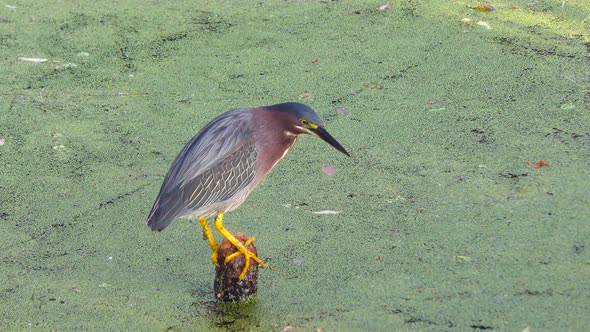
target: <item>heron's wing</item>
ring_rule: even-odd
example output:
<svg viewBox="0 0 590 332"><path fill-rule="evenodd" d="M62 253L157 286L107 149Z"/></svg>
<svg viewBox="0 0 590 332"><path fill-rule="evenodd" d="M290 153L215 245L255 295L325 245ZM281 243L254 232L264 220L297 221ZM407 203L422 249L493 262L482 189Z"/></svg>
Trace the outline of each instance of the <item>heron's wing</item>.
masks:
<svg viewBox="0 0 590 332"><path fill-rule="evenodd" d="M225 201L231 198L239 191L247 186L254 180L255 174L255 163L257 155L254 144L244 144L242 147L203 173L187 182L182 189L184 205L184 209L191 212L212 204Z"/></svg>
<svg viewBox="0 0 590 332"><path fill-rule="evenodd" d="M148 219L148 226L155 230L161 230L168 226L176 217L188 214L210 204L228 199L251 182L255 174L256 149L250 133L250 114L239 110L226 113L211 122L189 141L173 163L163 183L158 196Z"/></svg>
<svg viewBox="0 0 590 332"><path fill-rule="evenodd" d="M173 163L166 177L165 182L178 185L183 184L200 175L241 148L245 144L250 144L252 137L250 133L251 114L238 109L223 114L209 123L186 144Z"/></svg>

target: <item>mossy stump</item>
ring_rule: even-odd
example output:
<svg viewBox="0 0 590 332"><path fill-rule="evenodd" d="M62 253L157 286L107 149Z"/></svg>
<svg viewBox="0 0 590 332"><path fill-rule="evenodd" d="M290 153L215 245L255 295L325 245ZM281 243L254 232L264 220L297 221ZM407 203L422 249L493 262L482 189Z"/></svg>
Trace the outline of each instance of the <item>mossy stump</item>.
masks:
<svg viewBox="0 0 590 332"><path fill-rule="evenodd" d="M223 302L234 302L238 301L243 302L255 299L257 290L258 265L254 260L250 259L249 267L243 279L239 281L239 276L243 270L245 259L243 255L239 255L226 264L224 264L226 257L236 252L238 250L225 238L219 246L218 259L219 265L216 266L216 271L214 283L214 289L216 298ZM234 236L244 244L249 239L246 235L238 233ZM257 256L257 250L252 242L247 248L250 252Z"/></svg>

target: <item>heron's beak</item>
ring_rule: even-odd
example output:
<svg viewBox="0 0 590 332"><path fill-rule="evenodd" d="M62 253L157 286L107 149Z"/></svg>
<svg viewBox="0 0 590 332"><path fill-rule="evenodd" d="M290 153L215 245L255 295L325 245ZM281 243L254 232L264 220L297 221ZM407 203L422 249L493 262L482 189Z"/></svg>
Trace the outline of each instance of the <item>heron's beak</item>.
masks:
<svg viewBox="0 0 590 332"><path fill-rule="evenodd" d="M339 151L350 157L350 155L341 144L326 131L323 127L319 126L315 126L311 128L308 129L311 131L320 138L335 148Z"/></svg>

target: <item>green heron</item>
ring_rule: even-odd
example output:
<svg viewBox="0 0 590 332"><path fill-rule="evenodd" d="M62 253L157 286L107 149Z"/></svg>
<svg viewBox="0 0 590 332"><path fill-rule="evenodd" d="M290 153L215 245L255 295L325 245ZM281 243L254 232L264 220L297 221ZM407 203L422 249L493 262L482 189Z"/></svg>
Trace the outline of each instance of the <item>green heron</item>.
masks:
<svg viewBox="0 0 590 332"><path fill-rule="evenodd" d="M318 137L348 156L348 152L324 129L321 119L313 109L302 103L288 102L275 105L252 108L244 108L228 111L210 122L189 141L172 164L166 176L147 220L147 224L152 230L161 231L177 218L198 218L213 251L212 260L216 265L218 248L206 219L216 215L214 226L237 250L236 254L227 257L225 264L238 255L243 254L245 258L244 268L239 278L242 279L248 270L250 258L264 268L265 264L246 249L249 243L243 244L223 227L223 214L239 207L265 176L289 151L300 134L308 134Z"/></svg>

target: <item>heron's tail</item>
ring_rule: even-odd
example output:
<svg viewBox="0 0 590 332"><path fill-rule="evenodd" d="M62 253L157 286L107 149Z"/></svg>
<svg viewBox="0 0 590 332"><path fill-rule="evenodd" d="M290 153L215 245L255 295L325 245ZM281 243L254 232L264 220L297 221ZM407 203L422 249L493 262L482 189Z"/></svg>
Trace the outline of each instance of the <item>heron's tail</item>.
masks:
<svg viewBox="0 0 590 332"><path fill-rule="evenodd" d="M171 224L173 220L177 217L179 210L177 206L179 202L175 202L165 195L160 195L156 200L152 208L147 221L147 226L151 228L154 231L161 231Z"/></svg>

